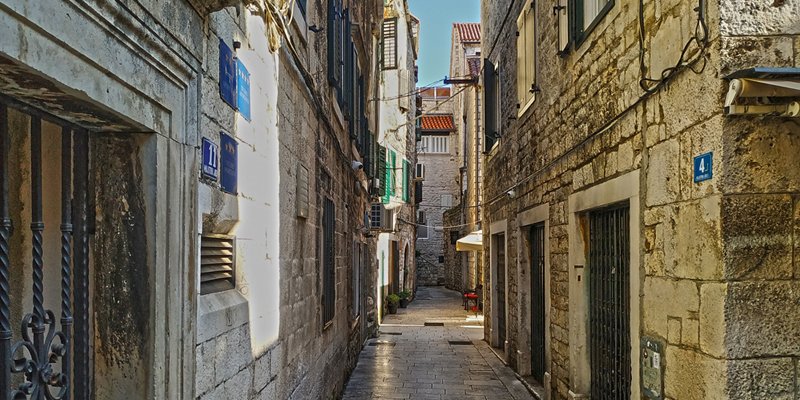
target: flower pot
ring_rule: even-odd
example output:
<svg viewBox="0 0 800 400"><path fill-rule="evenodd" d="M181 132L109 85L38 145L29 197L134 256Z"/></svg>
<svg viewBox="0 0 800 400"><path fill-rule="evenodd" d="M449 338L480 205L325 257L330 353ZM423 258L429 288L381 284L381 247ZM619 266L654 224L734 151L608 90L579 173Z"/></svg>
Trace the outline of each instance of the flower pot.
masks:
<svg viewBox="0 0 800 400"><path fill-rule="evenodd" d="M389 314L396 314L397 312L397 304L388 304L387 306Z"/></svg>
<svg viewBox="0 0 800 400"><path fill-rule="evenodd" d="M407 299L401 299L399 303L399 307L402 308L406 308L408 306L409 302L409 300Z"/></svg>

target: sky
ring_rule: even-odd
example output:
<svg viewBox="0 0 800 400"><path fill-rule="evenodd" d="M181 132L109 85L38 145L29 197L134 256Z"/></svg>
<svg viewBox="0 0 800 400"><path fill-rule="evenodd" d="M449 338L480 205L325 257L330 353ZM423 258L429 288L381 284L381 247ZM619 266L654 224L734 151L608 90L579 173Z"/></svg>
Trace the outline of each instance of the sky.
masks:
<svg viewBox="0 0 800 400"><path fill-rule="evenodd" d="M449 75L450 51L452 28L453 22L480 22L480 0L408 0L411 12L421 21L420 48L420 54L418 59L419 71L419 79L418 86L424 86L434 81L443 79L445 75Z"/></svg>

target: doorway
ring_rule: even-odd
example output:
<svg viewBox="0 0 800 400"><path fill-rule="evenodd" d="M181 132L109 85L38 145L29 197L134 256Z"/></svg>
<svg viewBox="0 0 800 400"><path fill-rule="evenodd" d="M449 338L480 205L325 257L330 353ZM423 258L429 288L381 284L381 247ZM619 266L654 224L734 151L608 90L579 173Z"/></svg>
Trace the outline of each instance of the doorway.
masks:
<svg viewBox="0 0 800 400"><path fill-rule="evenodd" d="M492 244L494 263L494 272L495 280L493 284L495 295L492 300L494 303L494 312L496 324L495 328L497 333L495 347L505 349L506 335L506 304L507 300L506 289L506 244L505 233L492 235Z"/></svg>

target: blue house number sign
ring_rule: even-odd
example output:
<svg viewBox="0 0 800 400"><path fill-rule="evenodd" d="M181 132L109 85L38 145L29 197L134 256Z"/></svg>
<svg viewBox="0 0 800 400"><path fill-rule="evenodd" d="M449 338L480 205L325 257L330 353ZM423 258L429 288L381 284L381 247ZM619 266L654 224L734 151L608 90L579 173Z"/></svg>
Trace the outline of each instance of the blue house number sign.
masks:
<svg viewBox="0 0 800 400"><path fill-rule="evenodd" d="M219 176L219 146L215 143L207 138L203 137L202 142L202 175L206 178L216 181Z"/></svg>
<svg viewBox="0 0 800 400"><path fill-rule="evenodd" d="M220 186L223 191L234 195L238 193L238 142L231 136L221 132L220 137L220 148L221 152L220 157L221 173Z"/></svg>
<svg viewBox="0 0 800 400"><path fill-rule="evenodd" d="M696 183L712 179L713 175L713 154L714 153L711 152L698 156L694 158L694 182Z"/></svg>

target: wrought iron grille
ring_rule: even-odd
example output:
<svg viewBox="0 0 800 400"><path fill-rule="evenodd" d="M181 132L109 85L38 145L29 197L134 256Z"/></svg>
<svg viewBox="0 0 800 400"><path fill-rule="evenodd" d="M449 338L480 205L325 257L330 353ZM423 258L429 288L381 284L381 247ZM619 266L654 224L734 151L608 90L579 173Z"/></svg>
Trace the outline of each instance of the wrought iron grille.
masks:
<svg viewBox="0 0 800 400"><path fill-rule="evenodd" d="M589 214L590 239L588 268L590 296L589 302L590 338L591 398L601 400L621 400L630 398L631 380L629 278L630 241L629 236L629 209L627 205L595 211Z"/></svg>
<svg viewBox="0 0 800 400"><path fill-rule="evenodd" d="M530 228L530 263L531 267L530 284L531 316L531 376L542 384L546 370L545 355L545 250L545 224L538 224Z"/></svg>
<svg viewBox="0 0 800 400"><path fill-rule="evenodd" d="M87 131L71 127L68 123L5 98L0 98L0 393L0 400L32 399L36 400L89 399L89 276L88 217L89 136ZM32 310L23 317L19 327L20 337L14 338L11 321L9 238L14 227L12 216L9 211L9 199L21 193L9 194L9 172L21 166L9 165L11 126L9 119L10 106L29 116L30 154L30 192L32 275ZM42 118L50 120L61 126L61 190L60 209L61 213L60 268L61 283L60 298L60 321L56 317L56 312L44 308L44 240L42 165ZM55 203L54 199L48 199L48 204ZM55 270L47 268L48 272L59 273Z"/></svg>

